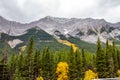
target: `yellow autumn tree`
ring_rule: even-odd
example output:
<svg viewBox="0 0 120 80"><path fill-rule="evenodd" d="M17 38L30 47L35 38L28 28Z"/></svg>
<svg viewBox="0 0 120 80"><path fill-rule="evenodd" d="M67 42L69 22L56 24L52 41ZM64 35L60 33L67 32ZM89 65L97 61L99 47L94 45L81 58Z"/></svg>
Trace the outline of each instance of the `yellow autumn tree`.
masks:
<svg viewBox="0 0 120 80"><path fill-rule="evenodd" d="M19 54L20 54L25 51L25 50L27 46L23 46L19 48L20 50Z"/></svg>
<svg viewBox="0 0 120 80"><path fill-rule="evenodd" d="M120 77L120 70L117 71L118 77Z"/></svg>
<svg viewBox="0 0 120 80"><path fill-rule="evenodd" d="M92 70L89 70L85 72L85 76L84 80L88 80L97 79L98 78L98 74L93 72Z"/></svg>
<svg viewBox="0 0 120 80"><path fill-rule="evenodd" d="M44 80L42 76L40 76L35 79L37 80Z"/></svg>
<svg viewBox="0 0 120 80"><path fill-rule="evenodd" d="M59 62L57 65L57 67L56 72L58 76L57 80L68 80L68 75L69 65L65 62Z"/></svg>

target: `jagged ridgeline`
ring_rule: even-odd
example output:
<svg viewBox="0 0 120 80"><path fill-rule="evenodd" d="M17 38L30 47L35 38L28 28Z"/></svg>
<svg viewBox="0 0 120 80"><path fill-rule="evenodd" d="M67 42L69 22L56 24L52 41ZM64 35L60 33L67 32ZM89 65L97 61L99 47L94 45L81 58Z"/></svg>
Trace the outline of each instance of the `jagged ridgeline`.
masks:
<svg viewBox="0 0 120 80"><path fill-rule="evenodd" d="M26 45L30 36L33 35L35 36L35 44L37 48L41 49L46 46L52 46L53 49L60 49L61 47L68 48L72 44L77 46L77 47L86 49L92 52L95 52L97 39L98 39L98 35L100 38L102 43L105 43L108 38L110 40L115 39L115 44L116 42L118 47L119 47L120 41L120 31L119 26L120 28L120 23L112 23L108 22L103 19L97 19L87 18L83 19L79 18L60 18L48 16L40 19L36 21L34 21L30 23L23 24L18 22L6 20L6 19L0 16L0 31L1 35L6 35L10 28L10 32L9 34L10 40L8 40L9 46L12 48L16 50L18 50L18 48ZM4 40L5 36L2 36L2 38L0 38L0 40ZM1 45L2 47L2 44Z"/></svg>
<svg viewBox="0 0 120 80"><path fill-rule="evenodd" d="M76 45L77 46L79 47L77 48L82 48L87 49L92 52L95 52L96 45L91 43L88 43L77 38L75 38L69 35L69 38L61 34L57 35L58 36L60 40L65 40L70 42L69 45L69 46L63 43L64 42L60 43L57 39L59 39L54 36L49 34L43 30L38 27L34 27L34 28L29 29L25 31L23 35L15 36L11 36L7 34L3 33L1 33L1 40L0 38L1 44L1 49L4 45L4 40L5 42L7 35L9 38L8 37L9 41L8 39L8 45L11 51L13 49L11 49L12 47L15 51L19 51L19 48L27 45L28 42L30 37L31 37L32 34L34 37L35 46L36 48L41 50L45 47L49 46L50 47L54 50L56 50L69 49L72 44L72 43Z"/></svg>

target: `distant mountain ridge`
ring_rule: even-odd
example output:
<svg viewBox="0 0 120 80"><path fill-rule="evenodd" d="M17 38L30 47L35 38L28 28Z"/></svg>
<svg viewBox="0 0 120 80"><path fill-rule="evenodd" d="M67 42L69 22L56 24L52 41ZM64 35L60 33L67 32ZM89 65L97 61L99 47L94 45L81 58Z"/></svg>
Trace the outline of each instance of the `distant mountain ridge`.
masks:
<svg viewBox="0 0 120 80"><path fill-rule="evenodd" d="M83 19L77 18L61 18L48 16L40 19L38 21L34 21L30 23L23 24L18 22L6 20L6 19L0 16L0 32L3 33L7 33L9 30L10 28L10 34L8 35L15 36L19 36L24 34L27 33L27 30L35 27L36 26L43 30L49 34L58 38L60 38L59 34L60 35L63 35L64 37L69 38L69 36L71 36L90 43L96 43L98 37L100 37L101 41L104 42L107 40L105 39L111 39L113 38L119 41L120 39L120 22L116 23L112 23L108 22L103 19L97 19L87 18Z"/></svg>

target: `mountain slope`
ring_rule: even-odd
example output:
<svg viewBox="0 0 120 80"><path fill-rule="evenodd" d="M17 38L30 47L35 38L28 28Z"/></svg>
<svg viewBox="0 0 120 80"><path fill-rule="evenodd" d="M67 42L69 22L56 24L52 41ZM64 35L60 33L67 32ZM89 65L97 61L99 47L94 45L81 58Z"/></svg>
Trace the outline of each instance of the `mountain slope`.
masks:
<svg viewBox="0 0 120 80"><path fill-rule="evenodd" d="M5 36L9 33L8 35L10 35L9 42L8 42L11 47L12 45L12 48L18 49L18 47L25 45L28 41L30 36L34 34L36 45L38 48L42 48L45 46L51 46L55 49L57 49L65 46L67 48L69 47L63 44L56 40L62 40L62 41L66 40L68 44L68 42L70 42L69 46L71 43L77 45L78 47L87 49L93 52L96 47L96 45L95 45L98 38L99 37L104 44L108 38L110 40L114 38L116 42L116 43L120 43L120 23L112 23L108 22L103 19L97 19L87 18L83 19L77 18L60 18L48 16L46 17L45 17L33 22L24 24L18 22L12 21L7 20L2 17L0 17L0 26L1 40L5 41ZM10 34L9 32L10 30ZM38 27L35 27L36 26Z"/></svg>
<svg viewBox="0 0 120 80"><path fill-rule="evenodd" d="M13 45L10 46L13 47L11 46L15 45L13 48L18 50L20 47L27 45L28 42L30 37L33 35L34 37L35 47L39 49L43 49L44 47L48 47L48 46L55 50L57 50L61 48L61 47L66 48L70 48L68 46L58 43L54 37L44 31L38 27L36 27L34 28L28 29L25 34L18 36L9 36L9 42L10 40L12 45L13 43ZM9 35L2 33L1 36L1 41L4 41L6 37L7 36ZM15 39L22 41L22 42L18 44L14 44L15 43L12 41L17 40Z"/></svg>
<svg viewBox="0 0 120 80"><path fill-rule="evenodd" d="M60 43L64 44L70 47L73 47L74 52L77 51L78 47L76 46L77 45L66 40L62 40L58 38L55 39Z"/></svg>
<svg viewBox="0 0 120 80"><path fill-rule="evenodd" d="M38 27L33 27L35 28L28 29L25 34L17 36L9 36L8 40L9 39L8 43L13 49L18 51L20 48L20 47L25 46L26 46L28 42L30 37L33 35L34 37L35 47L38 49L43 49L43 48L48 46L55 50L59 50L61 49L63 50L64 48L69 49L71 45L72 46L74 47L74 51L75 50L78 48L83 48L88 50L92 52L95 52L96 45L92 44L93 46L91 50L91 44L78 39L71 36L68 38L63 35L59 35L59 38L51 35L47 33ZM3 43L8 35L4 33L1 34L1 39L0 39L2 42ZM16 42L17 40L19 42L18 43ZM19 41L20 41L21 41L20 44ZM1 46L2 48L2 45Z"/></svg>

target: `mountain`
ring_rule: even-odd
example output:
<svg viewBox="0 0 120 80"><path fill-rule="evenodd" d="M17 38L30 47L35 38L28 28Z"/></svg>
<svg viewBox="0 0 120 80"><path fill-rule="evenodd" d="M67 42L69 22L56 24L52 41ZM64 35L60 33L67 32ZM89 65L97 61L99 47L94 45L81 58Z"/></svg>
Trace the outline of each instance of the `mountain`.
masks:
<svg viewBox="0 0 120 80"><path fill-rule="evenodd" d="M57 36L54 34L56 31L60 31L59 32L67 37L70 37L67 35L70 35L74 37L80 38L82 40L89 42L95 43L96 40L98 36L99 36L104 43L107 38L114 38L118 40L119 40L120 34L120 23L113 23L107 22L103 19L95 19L89 18L83 19L73 18L67 19L69 18L59 18L47 16L47 17L40 19L40 20L29 23L23 24L13 21L9 21L5 19L2 17L0 17L0 31L6 33L10 30L10 35L15 36L25 34L25 31L36 26L40 27L43 30L52 35ZM93 39L92 41L90 40Z"/></svg>
<svg viewBox="0 0 120 80"><path fill-rule="evenodd" d="M25 34L17 36L9 36L9 38L8 45L9 43L10 47L16 49L17 51L20 47L25 46L27 45L29 40L32 35L34 36L35 47L39 49L43 49L45 47L50 46L52 49L57 50L61 48L59 47L67 48L69 47L63 44L58 43L56 39L51 35L47 33L38 27L36 27L34 28L28 29ZM5 40L8 35L4 33L2 33L1 36L1 43L5 41Z"/></svg>
<svg viewBox="0 0 120 80"><path fill-rule="evenodd" d="M32 34L34 37L35 47L42 50L43 48L48 46L54 50L70 49L70 46L73 45L76 47L77 46L79 48L83 48L88 50L92 52L96 52L94 51L96 47L96 45L94 44L88 43L78 39L79 38L75 38L71 36L68 37L70 38L66 38L64 35L60 35L59 34L60 38L57 38L49 34L38 27L33 27L35 28L28 29L25 34L17 36L10 36L8 34L2 33L1 36L0 43L3 44L1 45L1 49L3 47L2 45L3 45L5 40L6 40L6 38L10 39L9 40L8 42L9 46L15 50L19 51L17 50L21 49L19 48L25 46L28 44L29 39L31 36ZM9 36L9 38L8 37Z"/></svg>
<svg viewBox="0 0 120 80"><path fill-rule="evenodd" d="M9 45L13 45L10 43L17 44L23 43L27 41L28 41L28 34L31 33L38 36L35 37L35 39L42 38L40 40L43 38L46 38L48 42L52 40L61 45L64 45L59 43L56 40L56 38L60 38L62 40L66 40L72 42L76 44L80 47L86 48L87 46L92 44L93 46L95 44L99 36L101 40L104 44L106 41L106 39L112 39L114 38L119 44L120 38L120 22L116 23L112 23L108 22L103 19L97 19L87 18L83 19L79 18L61 18L48 16L40 19L36 21L29 23L25 23L25 24L14 21L10 21L0 16L0 33L9 34L12 39L13 37L12 41L9 41ZM86 47L81 45L81 43L83 43L87 45ZM36 30L38 30L39 34L35 34ZM44 37L46 36L42 36L46 34L50 36ZM15 47L15 44L14 46L11 47ZM40 32L43 31L43 33ZM33 31L30 30L32 29Z"/></svg>

